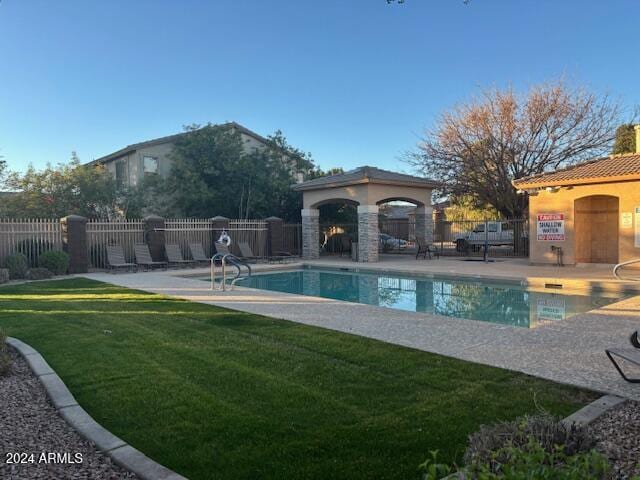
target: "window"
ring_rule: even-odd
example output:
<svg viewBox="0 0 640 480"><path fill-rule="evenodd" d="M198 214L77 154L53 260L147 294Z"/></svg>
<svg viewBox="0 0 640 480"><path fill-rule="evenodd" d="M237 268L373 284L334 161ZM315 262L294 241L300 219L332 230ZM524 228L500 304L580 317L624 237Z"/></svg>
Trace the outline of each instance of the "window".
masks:
<svg viewBox="0 0 640 480"><path fill-rule="evenodd" d="M498 224L496 223L489 223L488 226L488 232L492 233L492 232L494 233L498 231Z"/></svg>
<svg viewBox="0 0 640 480"><path fill-rule="evenodd" d="M123 187L127 182L127 173L126 162L121 161L116 163L115 168L115 173L116 183L117 187Z"/></svg>
<svg viewBox="0 0 640 480"><path fill-rule="evenodd" d="M158 158L150 156L143 156L143 171L145 175L156 174L158 173Z"/></svg>

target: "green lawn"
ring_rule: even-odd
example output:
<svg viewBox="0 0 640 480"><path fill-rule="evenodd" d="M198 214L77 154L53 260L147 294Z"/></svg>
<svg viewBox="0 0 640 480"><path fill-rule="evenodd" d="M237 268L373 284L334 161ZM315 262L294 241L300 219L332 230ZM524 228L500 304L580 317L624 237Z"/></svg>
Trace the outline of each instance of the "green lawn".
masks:
<svg viewBox="0 0 640 480"><path fill-rule="evenodd" d="M567 415L595 398L595 394L514 373L336 332L130 290L81 278L0 288L0 328L38 349L69 387L80 404L101 424L156 460L192 479L418 479L417 468L431 450L439 449L441 461L460 461L468 435L482 424L537 411L536 404L556 414Z"/></svg>

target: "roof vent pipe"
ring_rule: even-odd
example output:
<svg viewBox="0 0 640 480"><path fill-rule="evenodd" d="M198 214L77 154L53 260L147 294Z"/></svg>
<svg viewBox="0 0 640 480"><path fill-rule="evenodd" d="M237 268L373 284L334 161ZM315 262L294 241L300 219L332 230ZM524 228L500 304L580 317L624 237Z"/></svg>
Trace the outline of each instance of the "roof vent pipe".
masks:
<svg viewBox="0 0 640 480"><path fill-rule="evenodd" d="M640 125L635 125L634 130L635 128L635 150L636 154L640 154Z"/></svg>

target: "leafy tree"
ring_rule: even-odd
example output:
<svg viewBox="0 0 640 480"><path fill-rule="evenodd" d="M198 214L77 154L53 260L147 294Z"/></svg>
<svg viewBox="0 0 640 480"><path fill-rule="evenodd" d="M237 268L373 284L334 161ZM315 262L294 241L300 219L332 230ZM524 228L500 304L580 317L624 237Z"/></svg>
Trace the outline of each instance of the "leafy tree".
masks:
<svg viewBox="0 0 640 480"><path fill-rule="evenodd" d="M613 154L636 153L636 142L634 125L633 123L629 123L618 126L615 135L615 140L612 152Z"/></svg>
<svg viewBox="0 0 640 480"><path fill-rule="evenodd" d="M313 172L314 168L310 155L290 146L280 131L269 137L268 145L247 152L239 132L234 128L209 124L203 127L196 125L187 127L188 134L177 140L172 153L173 167L166 184L167 190L171 192L171 203L177 211L186 216L205 217L221 215L233 218L262 218L277 214L285 219L298 218L301 207L301 195L291 190L291 185L296 182L298 173L305 176Z"/></svg>
<svg viewBox="0 0 640 480"><path fill-rule="evenodd" d="M537 174L607 152L615 136L615 129L619 122L621 108L606 96L600 97L581 89L569 89L561 81L532 87L526 95L516 94L512 89L483 91L480 98L460 105L440 116L433 130L427 132L417 151L410 155L407 160L426 175L442 181L442 193L458 196L470 194L483 204L491 205L507 218L520 217L525 213L527 206L526 196L517 194L511 182L515 179Z"/></svg>
<svg viewBox="0 0 640 480"><path fill-rule="evenodd" d="M71 161L66 164L60 164L55 167L48 165L44 170L38 171L31 165L24 173L10 172L7 177L6 184L9 189L18 193L5 199L5 215L16 217L46 217L50 218L61 217L71 214L76 214L92 218L98 217L111 216L117 211L117 198L115 184L111 176L103 167L83 166L74 151Z"/></svg>
<svg viewBox="0 0 640 480"><path fill-rule="evenodd" d="M446 220L453 221L460 221L469 220L473 221L478 220L496 219L500 217L500 213L496 209L489 206L480 204L476 199L469 195L461 195L463 196L450 198L450 206L446 208L445 214Z"/></svg>

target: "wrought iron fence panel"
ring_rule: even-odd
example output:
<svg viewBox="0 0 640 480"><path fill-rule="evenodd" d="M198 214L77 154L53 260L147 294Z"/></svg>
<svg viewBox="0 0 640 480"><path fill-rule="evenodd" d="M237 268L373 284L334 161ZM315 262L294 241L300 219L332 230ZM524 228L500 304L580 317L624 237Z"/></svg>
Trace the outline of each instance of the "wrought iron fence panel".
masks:
<svg viewBox="0 0 640 480"><path fill-rule="evenodd" d="M519 219L501 220L493 220L451 221L443 220L434 224L434 244L443 256L451 256L484 257L486 248L487 257L528 257L529 251L528 219Z"/></svg>
<svg viewBox="0 0 640 480"><path fill-rule="evenodd" d="M89 259L89 263L92 268L98 269L107 268L106 245L118 245L122 246L125 256L126 262L135 262L134 249L135 243L145 243L145 226L143 220L137 219L118 220L114 221L95 219L90 219L87 223L87 251Z"/></svg>
<svg viewBox="0 0 640 480"><path fill-rule="evenodd" d="M283 224L283 250L294 255L302 255L302 224Z"/></svg>
<svg viewBox="0 0 640 480"><path fill-rule="evenodd" d="M229 220L229 227L227 231L232 240L231 249L232 253L239 256L241 255L239 244L244 242L249 245L254 256L259 257L265 257L267 254L267 244L268 234L267 222L263 220Z"/></svg>
<svg viewBox="0 0 640 480"><path fill-rule="evenodd" d="M25 255L30 267L37 267L39 254L49 250L60 251L63 249L61 224L59 219L0 219L0 265L4 263L5 258L10 255L16 253L21 253Z"/></svg>
<svg viewBox="0 0 640 480"><path fill-rule="evenodd" d="M343 255L351 252L352 244L358 242L358 223L332 223L330 224L321 224L319 229L320 237L320 245L321 253L328 254L338 254Z"/></svg>
<svg viewBox="0 0 640 480"><path fill-rule="evenodd" d="M191 252L189 246L190 243L198 243L202 245L204 251L209 257L213 255L213 245L212 241L213 233L212 225L210 219L185 218L183 219L169 219L165 220L165 242L168 244L179 244L185 259L192 259Z"/></svg>

